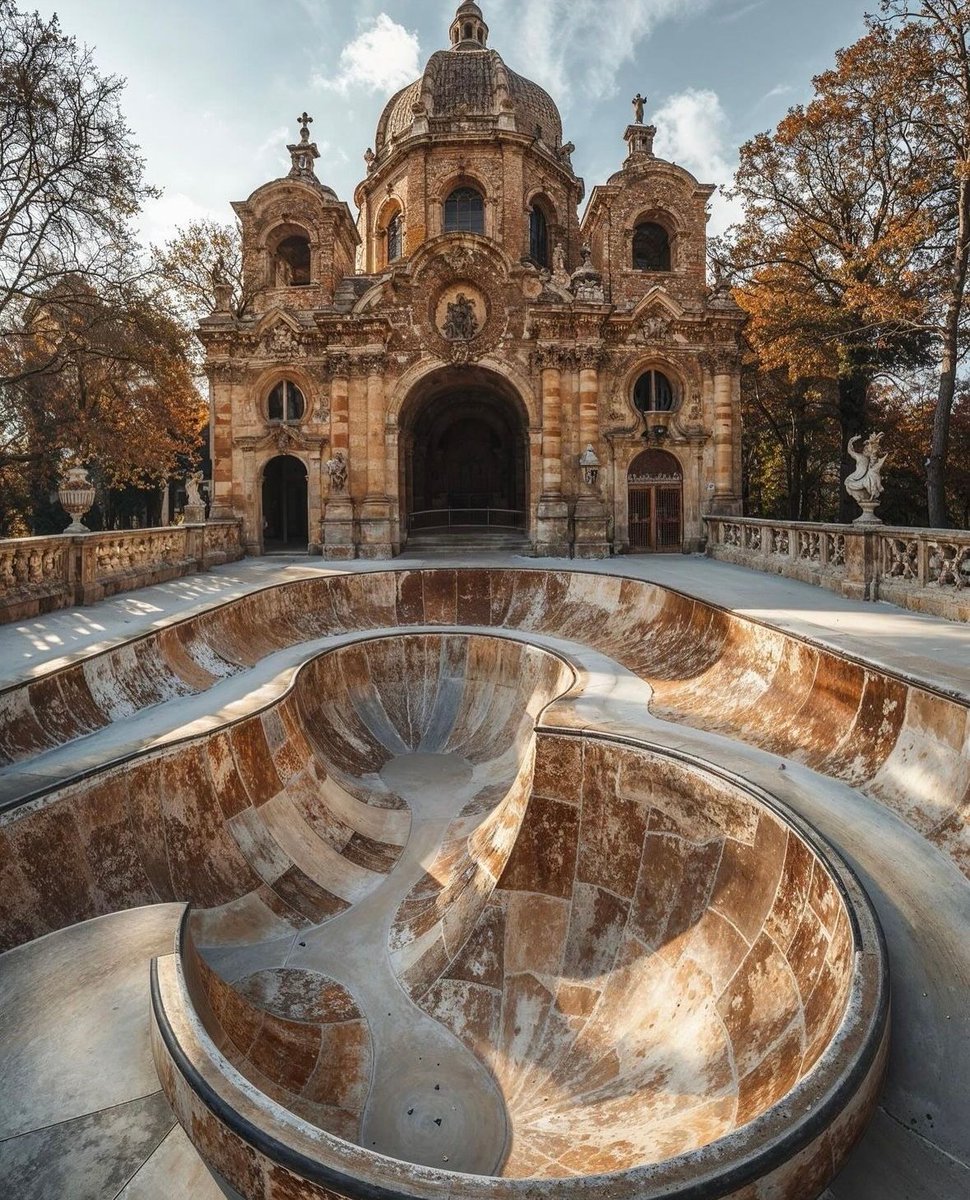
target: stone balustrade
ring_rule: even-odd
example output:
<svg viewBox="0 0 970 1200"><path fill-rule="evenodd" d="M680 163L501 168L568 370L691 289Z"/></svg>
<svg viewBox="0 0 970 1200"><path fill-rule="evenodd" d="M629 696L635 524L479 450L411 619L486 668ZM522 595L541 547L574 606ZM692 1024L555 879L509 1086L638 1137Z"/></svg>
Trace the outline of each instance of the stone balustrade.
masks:
<svg viewBox="0 0 970 1200"><path fill-rule="evenodd" d="M826 587L852 599L874 601L883 600L912 610L961 621L970 621L970 531L804 523L727 517L707 517L708 555L714 559Z"/></svg>
<svg viewBox="0 0 970 1200"><path fill-rule="evenodd" d="M62 608L92 604L114 594L160 583L243 558L240 523L230 520L205 524L80 535L9 539L0 541L0 623L26 619Z"/></svg>

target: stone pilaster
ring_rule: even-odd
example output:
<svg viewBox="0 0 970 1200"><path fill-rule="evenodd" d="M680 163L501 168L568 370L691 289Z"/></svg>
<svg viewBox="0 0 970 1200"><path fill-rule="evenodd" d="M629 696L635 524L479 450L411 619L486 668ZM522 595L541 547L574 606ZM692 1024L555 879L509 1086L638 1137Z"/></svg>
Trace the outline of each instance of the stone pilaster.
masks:
<svg viewBox="0 0 970 1200"><path fill-rule="evenodd" d="M346 486L336 492L332 480L325 508L322 533L323 557L333 561L344 561L356 558L353 505ZM342 455L349 468L349 358L345 355L334 355L330 359L331 379L331 455L335 458Z"/></svg>
<svg viewBox="0 0 970 1200"><path fill-rule="evenodd" d="M359 557L366 559L384 559L392 557L390 518L390 503L387 494L383 379L386 365L386 355L374 353L366 356L361 363L366 376L366 495L360 507L360 534Z"/></svg>
<svg viewBox="0 0 970 1200"><path fill-rule="evenodd" d="M579 474L579 492L574 515L574 555L581 559L596 559L609 557L608 516L601 491L605 468L601 465L599 478L595 484L588 484L581 468ZM599 410L600 406L600 371L604 358L604 351L599 345L580 348L579 359L579 425L581 454L591 447L602 463Z"/></svg>
<svg viewBox="0 0 970 1200"><path fill-rule="evenodd" d="M562 490L562 361L556 348L548 347L540 350L537 355L542 382L542 491L537 510L535 552L538 557L569 557L569 511Z"/></svg>

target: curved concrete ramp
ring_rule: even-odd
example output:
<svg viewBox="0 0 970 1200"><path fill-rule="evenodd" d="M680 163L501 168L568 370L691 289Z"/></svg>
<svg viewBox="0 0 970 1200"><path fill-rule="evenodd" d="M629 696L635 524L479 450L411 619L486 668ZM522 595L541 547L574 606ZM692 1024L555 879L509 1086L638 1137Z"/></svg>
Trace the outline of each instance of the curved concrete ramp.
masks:
<svg viewBox="0 0 970 1200"><path fill-rule="evenodd" d="M321 1145L344 1167L309 1184L323 1194L355 1196L353 1179L394 1196L475 1196L475 1179L453 1169L501 1170L480 1196L593 1196L586 1163L599 1162L636 1196L675 1195L711 1163L702 1139L735 1147L749 1128L783 1162L737 1192L746 1200L813 1200L846 1152L867 1112L865 1079L852 1078L859 1104L800 1149L766 1131L785 1075L794 1089L815 1087L826 1053L810 1068L809 1042L841 1003L831 984L839 941L812 894L799 908L822 923L787 943L770 911L729 917L742 967L766 937L782 955L757 966L747 990L762 998L762 978L795 980L789 1024L756 1062L736 1045L718 993L691 990L684 1014L699 1046L715 1047L711 1010L721 1015L736 1070L709 1106L693 1104L715 1055L681 1054L662 1062L634 1010L637 996L668 997L659 979L689 979L704 954L730 950L731 937L705 946L698 932L725 916L722 873L704 860L705 838L662 824L652 779L672 781L664 761L641 774L642 790L629 787L630 766L585 769L600 735L633 739L618 755L651 755L650 742L733 771L787 802L848 853L881 910L893 958L897 1034L884 1110L831 1192L839 1200L951 1200L970 1186L965 1077L968 1060L970 723L966 697L883 670L635 578L515 569L408 571L321 578L259 593L10 690L0 696L0 733L12 762L0 774L9 809L0 819L1 935L8 946L129 906L181 898L195 901L182 958L199 962L190 997L166 955L157 965L156 1010L170 1017L171 1044L156 1030L159 1076L210 1162L232 1148L247 1196L268 1182L282 1190L293 1166L259 1164L246 1137L211 1125L205 1087L265 1132L283 1112L283 1141L319 1169ZM527 773L532 734L505 724L507 790L465 797L461 812L435 812L437 841L412 862L424 825L420 802L464 795L484 760L428 734L445 677L407 628L432 625L443 641L498 628L582 664L579 687L543 715L534 788ZM445 1182L422 1175L441 1148L438 1080L391 1068L371 1090L376 1062L405 1058L412 1046L402 1027L428 1031L498 1118L471 1120L484 1166L441 1154ZM647 907L617 865L636 854L658 865L656 940L635 929ZM779 858L755 838L757 856L736 858L741 897L764 896ZM381 956L381 990L395 997L383 1032L361 1001ZM254 1033L242 1050L219 1033L219 1003ZM690 790L689 817L737 784L723 778ZM650 1157L668 1148L695 1173L664 1180ZM614 932L593 978L572 946L594 957L600 919ZM185 1048L201 1078L183 1095L173 1048ZM788 831L775 898L790 888L789 848L804 835ZM574 855L572 884L550 882L551 865ZM324 654L363 633L388 634L339 656ZM845 1084L811 1094L811 1112L845 1092ZM673 1046L681 1011L655 1025ZM378 1150L426 1165L393 1168ZM492 707L481 729L502 727L501 710ZM746 1126L752 1095L768 1107ZM617 1139L630 1115L638 1137ZM585 877L606 858L610 877ZM634 813L649 813L638 843ZM844 1020L829 1047L841 1055ZM591 796L566 801L565 784ZM854 893L835 861L832 878ZM507 1138L495 1161L500 1123Z"/></svg>

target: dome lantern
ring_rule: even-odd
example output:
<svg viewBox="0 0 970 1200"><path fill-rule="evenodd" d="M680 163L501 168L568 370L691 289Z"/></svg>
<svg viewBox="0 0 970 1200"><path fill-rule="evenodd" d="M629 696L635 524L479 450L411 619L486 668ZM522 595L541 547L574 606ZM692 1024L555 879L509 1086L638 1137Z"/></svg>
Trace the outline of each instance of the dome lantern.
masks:
<svg viewBox="0 0 970 1200"><path fill-rule="evenodd" d="M465 0L459 6L450 30L451 48L456 51L486 50L489 30L479 5L472 0Z"/></svg>

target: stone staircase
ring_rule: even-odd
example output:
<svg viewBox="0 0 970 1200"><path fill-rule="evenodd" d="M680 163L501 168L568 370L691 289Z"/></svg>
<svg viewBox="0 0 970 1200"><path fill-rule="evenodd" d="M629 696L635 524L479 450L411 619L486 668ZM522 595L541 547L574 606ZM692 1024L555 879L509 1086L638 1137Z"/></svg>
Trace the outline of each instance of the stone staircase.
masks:
<svg viewBox="0 0 970 1200"><path fill-rule="evenodd" d="M445 531L419 532L411 534L401 557L423 557L441 555L500 554L531 555L531 545L526 534L512 530L469 530L460 531Z"/></svg>

